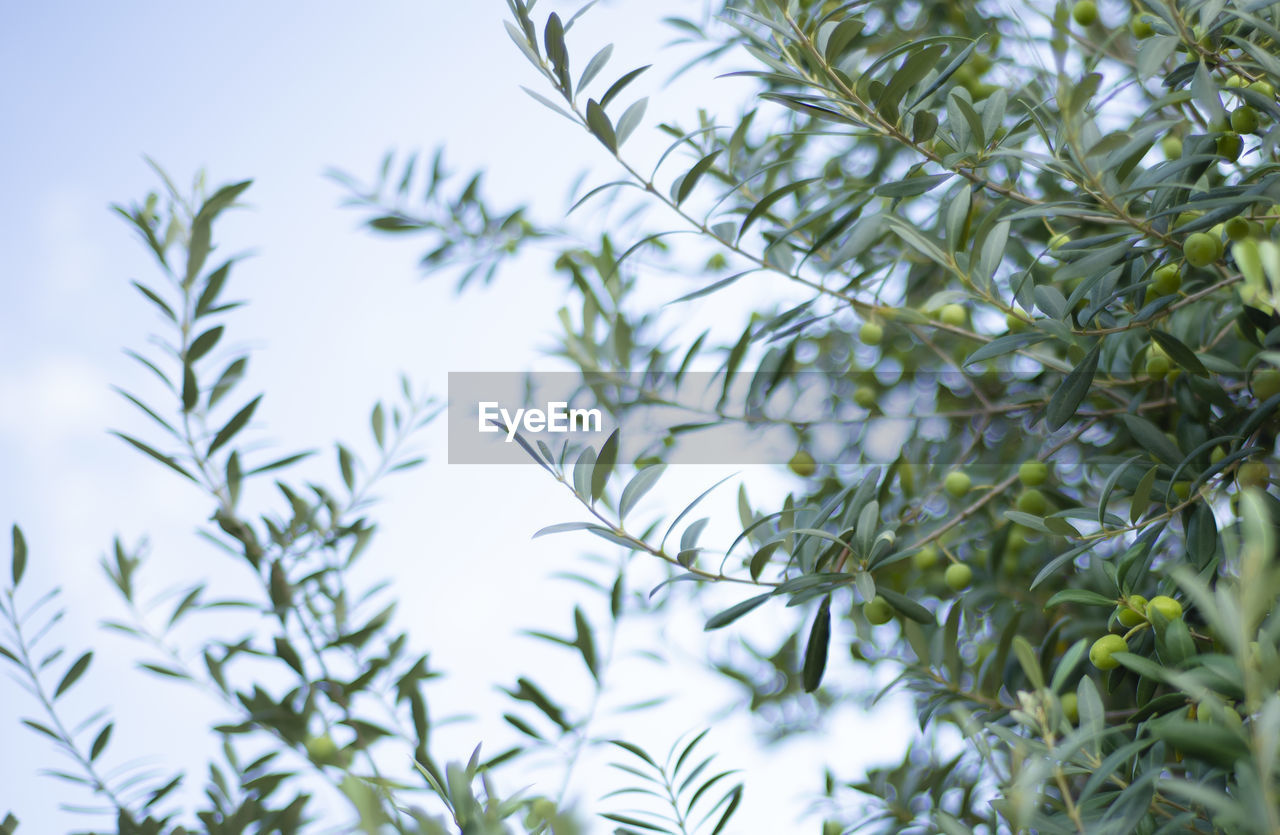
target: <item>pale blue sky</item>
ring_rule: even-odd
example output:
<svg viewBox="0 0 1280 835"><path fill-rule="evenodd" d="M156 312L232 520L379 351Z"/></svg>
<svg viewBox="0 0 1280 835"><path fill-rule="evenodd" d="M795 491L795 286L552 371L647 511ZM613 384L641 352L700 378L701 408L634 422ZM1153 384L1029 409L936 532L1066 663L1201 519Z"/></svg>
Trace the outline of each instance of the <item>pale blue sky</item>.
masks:
<svg viewBox="0 0 1280 835"><path fill-rule="evenodd" d="M145 253L106 205L139 198L156 185L140 157L148 153L182 182L203 165L215 184L253 176L249 211L236 211L220 226L226 252L254 249L259 254L236 269L229 293L252 302L231 320L236 344L255 350L245 394L266 390L255 439L300 449L346 439L367 450L366 415L375 398L393 396L400 371L443 397L447 371L539 368L563 290L534 257L491 288L456 299L450 280L419 282L414 275L415 248L372 238L357 229L357 215L337 208L341 190L321 175L330 166L370 175L385 149L447 148L455 169L487 168L490 194L499 202L534 199L539 216L558 221L570 181L587 165L612 174L594 142L519 92L539 80L502 31L503 0L456 3L412 2L279 4L241 1L216 4L6 4L0 8L0 179L6 194L0 214L0 357L0 523L21 522L32 547L31 586L64 585L71 612L61 637L102 647L90 677L66 701L73 713L106 702L118 707L117 741L105 759L113 765L135 756L166 766L197 763L209 746L201 718L217 711L185 692L129 671L134 647L89 631L99 619L120 614L95 563L115 535L152 540L156 592L194 572L219 574L218 556L191 534L208 509L194 492L105 433L108 427L141 431L145 424L108 389L113 383L157 395L120 349L139 345L157 321L126 283L155 277ZM507 705L492 688L531 668L530 645L512 639L518 628L564 629L575 593L544 578L569 565L581 539L528 539L542 525L578 518L575 508L536 468L448 467L442 421L421 438L432 464L387 484L369 576L396 578L402 617L451 677L438 692L442 711L470 709L485 717L443 737L464 758L473 740L504 732L496 718ZM48 747L16 723L35 708L8 680L0 680L1 813L11 807L30 834L89 825L56 809L67 787L33 771L57 764ZM778 767L778 758L752 751L745 723L729 723L711 737L729 764L748 769L744 832L789 830L804 803L777 801L779 783L792 793L818 789L820 772ZM579 31L591 48L615 39L614 74L648 61L669 35L658 27L659 6L687 10L689 3L601 3ZM880 717L845 716L834 762L848 770L865 760L892 757L909 719L893 707ZM690 679L684 705L627 730L660 750L731 693L710 679ZM644 149L659 116L680 114L687 123L712 82L694 77L692 86L662 93L633 142ZM688 500L719 474L692 472L673 483L668 503ZM689 612L670 627L700 633L699 614ZM581 787L588 801L612 785ZM733 517L731 489L719 507Z"/></svg>

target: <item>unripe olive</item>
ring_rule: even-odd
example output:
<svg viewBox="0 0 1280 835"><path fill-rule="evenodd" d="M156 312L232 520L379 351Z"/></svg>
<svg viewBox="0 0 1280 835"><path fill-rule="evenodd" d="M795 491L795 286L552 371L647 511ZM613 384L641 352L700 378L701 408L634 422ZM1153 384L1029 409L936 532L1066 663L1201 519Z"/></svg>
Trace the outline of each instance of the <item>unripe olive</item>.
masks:
<svg viewBox="0 0 1280 835"><path fill-rule="evenodd" d="M1203 702L1196 706L1196 721L1208 724L1216 724L1223 721L1227 726L1238 728L1242 726L1242 719L1236 710L1228 705L1215 705L1211 707L1207 703Z"/></svg>
<svg viewBox="0 0 1280 835"><path fill-rule="evenodd" d="M789 469L797 475L806 478L812 476L816 471L816 462L810 453L802 449L797 451L792 457L788 463Z"/></svg>
<svg viewBox="0 0 1280 835"><path fill-rule="evenodd" d="M1246 462L1241 465L1237 474L1237 482L1242 487L1265 487L1269 479L1269 468L1266 462L1254 459Z"/></svg>
<svg viewBox="0 0 1280 835"><path fill-rule="evenodd" d="M936 546L930 543L923 546L912 555L913 566L920 571L926 571L933 568L938 564L940 557L940 553Z"/></svg>
<svg viewBox="0 0 1280 835"><path fill-rule="evenodd" d="M1108 634L1097 639L1091 647L1089 653L1089 659L1094 666L1101 670L1111 670L1119 666L1119 661L1112 657L1115 653L1128 651L1128 645L1123 637L1115 634Z"/></svg>
<svg viewBox="0 0 1280 835"><path fill-rule="evenodd" d="M1260 400L1265 400L1280 393L1280 369L1266 368L1254 374L1251 385L1254 395Z"/></svg>
<svg viewBox="0 0 1280 835"><path fill-rule="evenodd" d="M1009 312L1005 318L1007 329L1012 333L1016 333L1024 331L1028 324L1021 318Z"/></svg>
<svg viewBox="0 0 1280 835"><path fill-rule="evenodd" d="M304 745L307 755L313 762L323 765L331 765L338 764L342 758L341 751L335 741L327 734L307 738Z"/></svg>
<svg viewBox="0 0 1280 835"><path fill-rule="evenodd" d="M1016 509L1022 512L1037 516L1043 516L1049 506L1046 497L1040 490L1033 488L1027 488L1019 495L1016 501Z"/></svg>
<svg viewBox="0 0 1280 835"><path fill-rule="evenodd" d="M1193 266L1202 268L1207 266L1215 261L1220 243L1206 232L1196 232L1187 237L1183 245L1183 252L1187 262Z"/></svg>
<svg viewBox="0 0 1280 835"><path fill-rule="evenodd" d="M1166 158L1170 160L1180 158L1183 150L1183 144L1181 138L1174 136L1167 136L1161 140L1160 147Z"/></svg>
<svg viewBox="0 0 1280 835"><path fill-rule="evenodd" d="M1117 610L1117 620L1124 627L1131 628L1147 620L1145 613L1148 601L1141 595L1135 594L1128 597L1128 605L1118 605Z"/></svg>
<svg viewBox="0 0 1280 835"><path fill-rule="evenodd" d="M1169 374L1171 367L1171 363L1167 356L1154 354L1147 357L1145 364L1145 369L1147 376L1154 380L1162 380Z"/></svg>
<svg viewBox="0 0 1280 835"><path fill-rule="evenodd" d="M1069 692L1062 695L1060 699L1060 703L1063 714L1067 721L1074 725L1079 722L1078 695L1073 692Z"/></svg>
<svg viewBox="0 0 1280 835"><path fill-rule="evenodd" d="M1130 23L1131 31L1135 38L1140 39L1144 39L1152 36L1155 32L1154 28L1150 22L1141 16L1134 16Z"/></svg>
<svg viewBox="0 0 1280 835"><path fill-rule="evenodd" d="M1228 238L1234 241L1238 241L1247 238L1250 234L1250 223L1246 218L1238 216L1228 220L1224 225L1224 229Z"/></svg>
<svg viewBox="0 0 1280 835"><path fill-rule="evenodd" d="M865 344L871 346L879 345L883 338L883 327L874 322L865 322L861 327L859 333L860 340Z"/></svg>
<svg viewBox="0 0 1280 835"><path fill-rule="evenodd" d="M1166 620L1172 621L1181 617L1183 612L1183 607L1178 601L1168 596L1160 595L1151 599L1147 604L1147 612L1156 611L1160 612Z"/></svg>
<svg viewBox="0 0 1280 835"><path fill-rule="evenodd" d="M1019 466L1018 477L1021 483L1027 487L1038 487L1047 481L1049 474L1049 467L1045 462L1033 459L1025 461Z"/></svg>
<svg viewBox="0 0 1280 835"><path fill-rule="evenodd" d="M1217 141L1217 152L1219 156L1230 162L1234 162L1238 160L1243 149L1243 139L1238 133L1224 133Z"/></svg>
<svg viewBox="0 0 1280 835"><path fill-rule="evenodd" d="M1001 88L1000 85L993 84L975 80L966 85L966 89L970 92L971 97L975 102L980 101L988 97Z"/></svg>
<svg viewBox="0 0 1280 835"><path fill-rule="evenodd" d="M1164 264L1152 273L1152 281L1150 287L1155 290L1157 295L1168 295L1176 292L1180 289L1182 281L1180 268L1176 263Z"/></svg>
<svg viewBox="0 0 1280 835"><path fill-rule="evenodd" d="M963 563L953 563L947 567L944 576L944 580L947 586L953 590L958 592L968 588L972 581L973 572L969 566Z"/></svg>
<svg viewBox="0 0 1280 835"><path fill-rule="evenodd" d="M865 409L869 409L876 404L878 398L875 389L870 386L864 385L856 386L853 396L854 402L859 406Z"/></svg>
<svg viewBox="0 0 1280 835"><path fill-rule="evenodd" d="M874 599L863 605L863 614L871 625L882 625L889 622L893 617L894 611L888 602L881 596L877 595Z"/></svg>
<svg viewBox="0 0 1280 835"><path fill-rule="evenodd" d="M969 475L962 471L957 470L948 473L944 480L944 489L953 497L959 499L968 493L972 485L972 481Z"/></svg>
<svg viewBox="0 0 1280 835"><path fill-rule="evenodd" d="M942 322L953 327L960 327L964 326L967 320L967 315L963 305L951 303L943 306L939 312L939 317Z"/></svg>
<svg viewBox="0 0 1280 835"><path fill-rule="evenodd" d="M1230 120L1231 127L1234 132L1241 134L1255 133L1259 125L1259 120L1257 112L1251 106L1245 105L1238 108L1231 113Z"/></svg>
<svg viewBox="0 0 1280 835"><path fill-rule="evenodd" d="M1274 86L1270 82L1263 80L1259 80L1249 84L1249 89L1269 98L1274 98L1276 93Z"/></svg>
<svg viewBox="0 0 1280 835"><path fill-rule="evenodd" d="M1083 27L1088 27L1095 23L1098 18L1098 14L1096 4L1091 0L1078 0L1072 8L1072 17L1077 24Z"/></svg>

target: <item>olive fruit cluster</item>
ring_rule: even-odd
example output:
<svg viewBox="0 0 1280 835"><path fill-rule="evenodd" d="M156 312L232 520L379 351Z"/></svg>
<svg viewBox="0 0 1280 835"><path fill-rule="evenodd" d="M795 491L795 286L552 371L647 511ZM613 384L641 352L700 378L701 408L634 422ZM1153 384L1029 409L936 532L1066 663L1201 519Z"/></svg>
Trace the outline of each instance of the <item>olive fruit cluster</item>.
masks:
<svg viewBox="0 0 1280 835"><path fill-rule="evenodd" d="M1137 594L1128 597L1117 606L1116 614L1118 622L1123 626L1135 629L1150 621L1151 614L1156 611L1167 621L1174 621L1183 615L1183 605L1170 596L1160 595L1149 600ZM1089 659L1094 666L1101 670L1109 670L1117 668L1120 662L1113 656L1117 653L1129 651L1128 641L1125 636L1109 633L1097 639L1090 648Z"/></svg>

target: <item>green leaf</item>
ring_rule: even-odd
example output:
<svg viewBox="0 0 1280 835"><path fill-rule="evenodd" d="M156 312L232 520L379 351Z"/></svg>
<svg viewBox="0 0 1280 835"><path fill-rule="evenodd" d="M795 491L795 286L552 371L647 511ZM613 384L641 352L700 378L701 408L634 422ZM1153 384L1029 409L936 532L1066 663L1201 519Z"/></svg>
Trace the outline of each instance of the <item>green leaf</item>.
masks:
<svg viewBox="0 0 1280 835"><path fill-rule="evenodd" d="M193 364L211 350L218 342L224 330L224 326L215 326L199 335L188 348L185 358L186 363Z"/></svg>
<svg viewBox="0 0 1280 835"><path fill-rule="evenodd" d="M600 451L595 460L591 475L590 492L592 501L598 501L603 495L610 476L615 466L617 457L619 441L619 430L615 429L601 446Z"/></svg>
<svg viewBox="0 0 1280 835"><path fill-rule="evenodd" d="M1130 414L1125 414L1120 416L1123 423L1139 445L1151 452L1160 460L1172 467L1177 467L1184 457L1173 442L1151 422L1141 416Z"/></svg>
<svg viewBox="0 0 1280 835"><path fill-rule="evenodd" d="M608 44L596 53L586 66L578 81L575 90L580 91L585 88L603 69L612 55L613 45Z"/></svg>
<svg viewBox="0 0 1280 835"><path fill-rule="evenodd" d="M238 196L250 186L253 181L243 181L220 189L204 203L192 221L184 285L188 287L194 284L211 250L212 224L217 215L232 204Z"/></svg>
<svg viewBox="0 0 1280 835"><path fill-rule="evenodd" d="M565 532L577 531L587 529L591 527L593 523L587 522L570 522L568 523L561 523L542 528L535 533L532 538L537 538L548 535Z"/></svg>
<svg viewBox="0 0 1280 835"><path fill-rule="evenodd" d="M1135 489L1130 502L1130 523L1136 523L1146 510L1150 502L1150 495L1153 488L1158 471L1158 466L1152 466L1142 478Z"/></svg>
<svg viewBox="0 0 1280 835"><path fill-rule="evenodd" d="M1050 688L1054 693L1061 692L1069 678L1086 654L1089 643L1086 639L1082 638L1074 643L1061 657L1054 671L1050 684Z"/></svg>
<svg viewBox="0 0 1280 835"><path fill-rule="evenodd" d="M957 602L952 605L947 615L943 630L943 653L946 666L952 681L959 681L963 671L963 663L960 653L960 647L958 637L964 608Z"/></svg>
<svg viewBox="0 0 1280 835"><path fill-rule="evenodd" d="M1151 733L1182 752L1227 768L1233 766L1236 761L1249 758L1250 750L1240 733L1230 728L1218 724L1171 718L1152 724Z"/></svg>
<svg viewBox="0 0 1280 835"><path fill-rule="evenodd" d="M1098 366L1102 343L1099 339L1077 366L1067 375L1062 384L1052 396L1046 409L1045 418L1046 424L1051 431L1056 431L1075 415L1076 411L1089 392Z"/></svg>
<svg viewBox="0 0 1280 835"><path fill-rule="evenodd" d="M931 175L923 175L880 185L875 188L874 192L877 196L893 198L900 198L917 196L928 192L950 179L953 175L949 173Z"/></svg>
<svg viewBox="0 0 1280 835"><path fill-rule="evenodd" d="M257 467L244 474L246 477L284 468L314 455L314 450L289 455L262 466Z"/></svg>
<svg viewBox="0 0 1280 835"><path fill-rule="evenodd" d="M207 455L211 456L238 433L251 419L255 410L262 399L264 395L258 395L233 416L216 434L207 451Z"/></svg>
<svg viewBox="0 0 1280 835"><path fill-rule="evenodd" d="M647 831L662 833L669 833L666 828L640 820L634 817L623 814L615 813L601 813L600 816L611 821ZM615 833L623 833L629 831L620 828L615 830Z"/></svg>
<svg viewBox="0 0 1280 835"><path fill-rule="evenodd" d="M199 399L199 386L192 366L188 363L184 367L183 385L181 393L182 409L184 413L188 413L195 409Z"/></svg>
<svg viewBox="0 0 1280 835"><path fill-rule="evenodd" d="M170 320L175 323L179 320L171 307L156 293L140 283L136 281L131 281L132 285L149 300Z"/></svg>
<svg viewBox="0 0 1280 835"><path fill-rule="evenodd" d="M600 100L599 107L604 108L633 81L653 65L646 65L629 72L622 76L614 83Z"/></svg>
<svg viewBox="0 0 1280 835"><path fill-rule="evenodd" d="M722 628L728 625L757 608L770 598L774 596L772 592L767 592L738 603L708 619L704 627L705 632Z"/></svg>
<svg viewBox="0 0 1280 835"><path fill-rule="evenodd" d="M877 593L896 610L904 616L921 624L933 624L937 622L933 613L919 603L905 595L883 586L878 586Z"/></svg>
<svg viewBox="0 0 1280 835"><path fill-rule="evenodd" d="M1105 525L1106 511L1110 504L1110 497L1120 479L1130 466L1142 459L1145 455L1135 455L1115 467L1107 478L1100 495L1097 511L1097 520L1100 525Z"/></svg>
<svg viewBox="0 0 1280 835"><path fill-rule="evenodd" d="M705 490L682 510L671 523L667 529L660 543L660 547L664 546L667 539L679 524L698 504L723 483L734 477L732 474L721 479Z"/></svg>
<svg viewBox="0 0 1280 835"><path fill-rule="evenodd" d="M641 469L631 480L624 489L619 502L619 520L623 519L641 498L651 490L666 469L666 464L658 464Z"/></svg>
<svg viewBox="0 0 1280 835"><path fill-rule="evenodd" d="M932 111L920 111L912 116L912 129L911 138L913 143L920 144L927 142L935 136L939 123L938 118Z"/></svg>
<svg viewBox="0 0 1280 835"><path fill-rule="evenodd" d="M343 444L338 444L337 449L338 461L342 480L348 491L350 492L354 490L355 480L355 467L353 454Z"/></svg>
<svg viewBox="0 0 1280 835"><path fill-rule="evenodd" d="M1016 635L1012 641L1012 648L1021 668L1032 686L1038 690L1045 687L1043 672L1038 658L1034 649L1028 640L1023 635Z"/></svg>
<svg viewBox="0 0 1280 835"><path fill-rule="evenodd" d="M370 419L371 427L377 445L381 450L385 446L385 416L382 403L378 402L372 410Z"/></svg>
<svg viewBox="0 0 1280 835"><path fill-rule="evenodd" d="M575 625L575 639L573 643L579 650L587 667L593 678L599 681L599 674L597 654L591 627L580 607L575 607L574 613Z"/></svg>
<svg viewBox="0 0 1280 835"><path fill-rule="evenodd" d="M561 20L555 12L548 17L544 30L544 45L547 58L551 61L553 70L560 82L560 88L567 96L572 94L568 72L568 56L564 40L564 28Z"/></svg>
<svg viewBox="0 0 1280 835"><path fill-rule="evenodd" d="M531 703L562 729L566 731L571 730L572 726L566 719L562 709L549 698L531 681L522 677L517 679L517 691L506 691L514 698Z"/></svg>
<svg viewBox="0 0 1280 835"><path fill-rule="evenodd" d="M999 337L978 348L965 359L964 365L968 365L1004 355L1049 339L1047 335L1036 333L1026 333L1024 334L1011 334Z"/></svg>
<svg viewBox="0 0 1280 835"><path fill-rule="evenodd" d="M1143 656L1129 652L1118 652L1113 654L1113 658L1123 666L1144 677L1149 678L1153 681L1163 683L1168 682L1168 676L1164 667L1158 663Z"/></svg>
<svg viewBox="0 0 1280 835"><path fill-rule="evenodd" d="M819 178L810 178L789 183L771 192L756 203L748 213L741 225L737 236L739 241L750 226L768 211L770 207L782 199L817 181Z"/></svg>
<svg viewBox="0 0 1280 835"><path fill-rule="evenodd" d="M123 433L112 431L112 434L153 458L168 466L181 475L194 482L198 483L197 479L173 458L163 454L139 440Z"/></svg>
<svg viewBox="0 0 1280 835"><path fill-rule="evenodd" d="M613 153L617 153L618 144L614 129L603 109L593 98L587 102L586 115L587 126L592 134Z"/></svg>
<svg viewBox="0 0 1280 835"><path fill-rule="evenodd" d="M762 546L752 557L749 564L749 570L753 580L758 580L773 554L777 550L782 546L784 540L774 540Z"/></svg>
<svg viewBox="0 0 1280 835"><path fill-rule="evenodd" d="M1191 373L1201 377L1208 377L1209 373L1203 364L1189 348L1180 341L1162 331L1153 328L1150 332L1153 339L1176 365Z"/></svg>
<svg viewBox="0 0 1280 835"><path fill-rule="evenodd" d="M247 366L247 358L240 357L229 364L211 389L208 400L208 408L213 409L225 394L229 392L243 377Z"/></svg>
<svg viewBox="0 0 1280 835"><path fill-rule="evenodd" d="M933 81L917 94L915 98L908 104L906 111L913 110L916 106L943 87L946 83L959 69L966 61L979 44L979 40L974 40L955 56Z"/></svg>
<svg viewBox="0 0 1280 835"><path fill-rule="evenodd" d="M728 824L731 818L740 805L744 790L743 784L738 784L724 797L729 800L723 812L716 825L712 830L711 835L720 835ZM724 802L723 798L720 802Z"/></svg>
<svg viewBox="0 0 1280 835"><path fill-rule="evenodd" d="M62 739L55 731L44 725L36 721L25 718L21 720L24 725L48 737L56 742L62 743Z"/></svg>
<svg viewBox="0 0 1280 835"><path fill-rule="evenodd" d="M573 467L573 489L578 496L588 500L591 496L591 481L596 459L596 453L594 447L586 446L579 455Z"/></svg>
<svg viewBox="0 0 1280 835"><path fill-rule="evenodd" d="M193 588L188 592L174 609L167 622L167 627L171 627L180 620L184 614L196 605L205 588L204 584L199 584Z"/></svg>
<svg viewBox="0 0 1280 835"><path fill-rule="evenodd" d="M830 610L831 598L828 596L823 599L811 628L805 650L802 673L802 681L805 692L814 692L820 686L827 663L831 630L830 619Z"/></svg>
<svg viewBox="0 0 1280 835"><path fill-rule="evenodd" d="M640 124L646 111L648 99L647 97L636 100L626 109L618 120L616 131L616 140L619 146L623 144Z"/></svg>
<svg viewBox="0 0 1280 835"><path fill-rule="evenodd" d="M57 686L53 696L55 700L75 684L87 669L93 656L93 651L87 651L78 658L69 668Z"/></svg>
<svg viewBox="0 0 1280 835"><path fill-rule="evenodd" d="M1046 603L1044 608L1047 610L1055 606L1065 603L1074 603L1083 605L1112 607L1116 606L1116 600L1089 590L1074 589L1064 589L1054 594Z"/></svg>
<svg viewBox="0 0 1280 835"><path fill-rule="evenodd" d="M105 749L109 741L114 726L114 722L108 722L101 730L95 738L90 748L89 759L91 762L96 760Z"/></svg>
<svg viewBox="0 0 1280 835"><path fill-rule="evenodd" d="M678 189L675 196L675 201L677 205L681 204L692 192L698 181L711 167L724 149L718 149L703 157L680 179Z"/></svg>
<svg viewBox="0 0 1280 835"><path fill-rule="evenodd" d="M11 572L13 587L17 588L22 578L26 568L28 551L24 535L18 525L14 524L11 529L12 537L12 547Z"/></svg>
<svg viewBox="0 0 1280 835"><path fill-rule="evenodd" d="M207 314L215 304L228 276L233 261L228 261L212 273L210 275L196 305L194 312L195 317L199 318Z"/></svg>

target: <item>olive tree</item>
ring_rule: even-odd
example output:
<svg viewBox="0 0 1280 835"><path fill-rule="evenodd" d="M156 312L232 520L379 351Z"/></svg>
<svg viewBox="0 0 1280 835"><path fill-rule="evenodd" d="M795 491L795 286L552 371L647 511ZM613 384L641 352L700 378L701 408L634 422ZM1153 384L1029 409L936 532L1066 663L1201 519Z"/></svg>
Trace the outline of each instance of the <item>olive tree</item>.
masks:
<svg viewBox="0 0 1280 835"><path fill-rule="evenodd" d="M804 630L777 636L778 647L799 646L782 699L823 692L825 663L834 650L869 666L891 665L918 708L922 735L903 764L844 781L827 771L828 794L868 796L867 815L827 823L829 831L1272 832L1280 823L1275 771L1280 711L1275 526L1280 508L1269 491L1280 395L1275 300L1280 273L1275 125L1280 33L1275 4L1218 2L1057 3L725 2L713 18L667 21L706 61L757 84L745 113L701 111L693 124L658 124L671 143L655 162L626 145L644 126L646 99L632 92L647 68L610 68L610 46L580 42L570 20L512 0L509 33L542 80L531 93L555 112L546 130L587 130L619 173L584 192L574 209L611 200L623 219L594 242L584 221L534 230L559 244L568 294L560 353L581 369L584 389L620 422L656 403L687 403L698 419L673 423L634 457L635 475L619 472L619 438L579 452L529 444L528 453L581 499L584 521L563 523L669 565L670 580L755 586L705 625L718 630L784 605L811 612ZM790 467L805 485L775 505L755 506L741 493L739 535L727 548L698 544L703 522L678 514L679 547L623 518L638 496L661 487L664 461L703 432L732 422L795 433ZM387 175L355 195L374 210L373 227L433 238L428 267L452 252L439 201L417 203ZM750 312L720 345L714 330L686 335L676 323L717 309L704 300L749 286ZM706 409L688 369L711 357L726 395ZM656 308L648 291L659 270L689 276L685 293ZM798 413L795 404L818 389L828 420ZM933 743L952 727L967 743L944 757ZM528 233L506 225L510 252ZM901 432L888 450L883 427Z"/></svg>
<svg viewBox="0 0 1280 835"><path fill-rule="evenodd" d="M582 42L572 17L511 0L507 30L550 112L544 131L587 131L614 172L585 190L567 216L543 223L546 207L491 208L474 179L456 190L436 165L389 157L372 184L340 178L375 231L426 240L423 269L493 282L533 242L554 248L567 293L557 353L580 371L581 392L622 427L601 444L558 448L520 438L530 458L581 502L581 519L549 520L548 534L594 533L619 560L660 567L656 616L729 588L735 600L704 624L729 634L786 606L806 613L802 629L781 628L755 662L707 662L751 692L753 711L794 704L821 712L864 685L825 674L833 652L894 675L890 693L913 699L922 729L900 765L848 776L812 762L814 788L831 799L824 832L1274 832L1279 827L1280 639L1275 498L1269 492L1280 396L1277 120L1280 8L1271 3L1011 3L726 1L705 17L667 21L694 58L756 85L745 112L700 111L692 124L645 125L644 67L612 67L610 45ZM510 718L528 742L494 756L437 764L422 687L434 674L405 648L385 608L360 609L343 573L369 538L359 472L381 474L406 464L396 440L431 411L407 386L399 408L373 410L378 465L359 469L347 445L336 450L340 487L279 482L284 511L239 507L239 484L292 461L248 461L233 442L257 401L213 417L244 366L214 374L198 362L219 338L226 267L206 271L211 224L243 185L191 199L168 185L168 197L124 210L167 272L167 295L140 288L174 326L163 362L151 360L178 417L136 401L167 436L164 446L130 434L124 439L210 494L216 536L257 580L252 600L203 601L196 585L171 618L230 602L256 618L245 633L201 647L202 670L152 663L156 674L197 679L221 692L237 719L214 730L226 739L226 761L210 769L209 809L167 810L167 784L124 792L94 770L112 725L69 731L55 701L86 672L88 653L47 684L14 597L28 549L15 528L5 656L26 673L46 717L27 721L77 760L80 780L111 802L121 831L301 831L311 786L336 785L367 832L570 832L580 825L555 793L504 794L505 771L561 736L595 741L540 683L522 676L508 692L527 712ZM724 426L789 433L790 494L763 505L744 476L732 541L710 545L698 496L661 523L627 517L641 497L667 494L666 463ZM664 757L633 741L614 740L634 792L665 803L596 820L618 832L751 830L733 817L743 790L706 762L695 738ZM630 421L660 403L695 413L630 446ZM568 645L597 673L597 629L578 610ZM273 688L238 662L268 657L293 671L292 689ZM615 621L639 606L618 577L599 585ZM670 144L655 160L633 155L627 142L641 130L666 134ZM127 601L136 559L120 546L107 569ZM654 305L657 274L685 276L683 289ZM724 323L718 297L747 301L741 321ZM702 368L711 368L722 395L707 406ZM609 202L603 234L585 214ZM687 333L689 311L716 319ZM384 771L398 748L409 773ZM165 652L164 635L140 635Z"/></svg>

